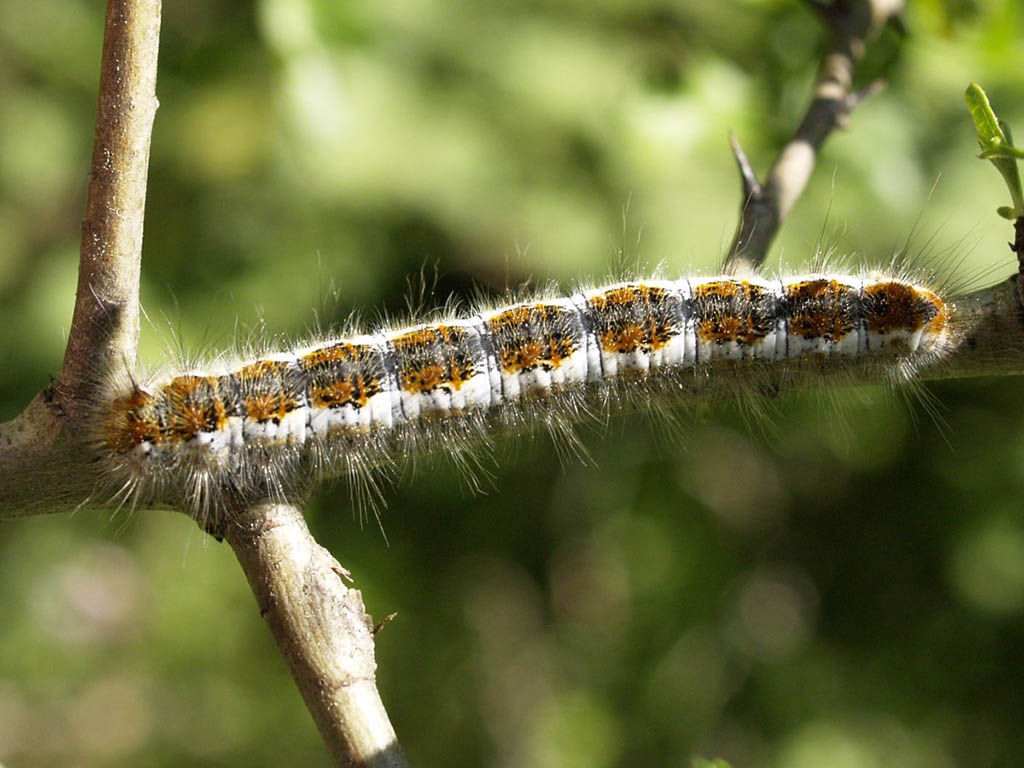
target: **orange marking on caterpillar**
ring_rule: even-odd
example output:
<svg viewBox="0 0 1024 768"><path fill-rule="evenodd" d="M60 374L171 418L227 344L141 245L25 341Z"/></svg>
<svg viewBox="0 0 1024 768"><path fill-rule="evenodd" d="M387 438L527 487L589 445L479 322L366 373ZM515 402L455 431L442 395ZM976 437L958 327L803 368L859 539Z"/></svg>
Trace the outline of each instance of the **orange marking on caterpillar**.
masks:
<svg viewBox="0 0 1024 768"><path fill-rule="evenodd" d="M755 312L758 302L771 293L766 287L744 281L728 280L695 285L694 292L695 313L697 317L696 332L700 339L709 343L735 342L742 345L751 346L768 335L774 328L775 318L770 316L764 317Z"/></svg>
<svg viewBox="0 0 1024 768"><path fill-rule="evenodd" d="M151 409L152 396L136 387L129 395L114 400L111 404L109 417L106 424L106 442L115 452L126 453L146 441L156 444L160 443L162 438L159 425L155 419L144 415L145 411Z"/></svg>
<svg viewBox="0 0 1024 768"><path fill-rule="evenodd" d="M370 346L362 345L357 345L341 342L314 350L299 358L299 363L302 368L307 371L315 367L329 364L335 362L356 361L362 359L373 350Z"/></svg>
<svg viewBox="0 0 1024 768"><path fill-rule="evenodd" d="M239 369L235 375L242 381L247 382L254 382L275 376L279 376L285 372L288 365L280 361L260 360L249 364Z"/></svg>
<svg viewBox="0 0 1024 768"><path fill-rule="evenodd" d="M363 385L361 377L354 377L356 381L344 380L325 385L311 387L309 391L310 399L313 406L323 408L341 407L346 404L352 403L359 407L365 406L368 400L367 392Z"/></svg>
<svg viewBox="0 0 1024 768"><path fill-rule="evenodd" d="M602 323L604 327L600 333L601 346L605 351L617 353L629 353L641 349L646 352L657 351L668 344L677 331L663 318L656 317L666 301L667 291L659 286L649 286L642 284L633 284L608 290L589 299L590 306L596 313L613 312L615 308L626 308L647 317L624 319L613 315Z"/></svg>
<svg viewBox="0 0 1024 768"><path fill-rule="evenodd" d="M790 310L788 314L788 332L808 339L821 338L838 342L854 330L856 318L852 305L855 295L851 287L837 281L822 278L789 284L785 289L786 298L790 301Z"/></svg>
<svg viewBox="0 0 1024 768"><path fill-rule="evenodd" d="M520 373L543 367L549 370L556 369L578 349L576 340L558 330L552 330L547 326L562 319L569 312L558 306L539 303L532 305L521 305L513 307L490 318L487 325L497 336L497 357L504 373Z"/></svg>
<svg viewBox="0 0 1024 768"><path fill-rule="evenodd" d="M175 439L186 441L193 439L201 432L218 430L226 425L226 411L223 403L217 393L217 379L213 376L184 375L175 378L162 388L161 392L168 404L167 422L164 429L165 433Z"/></svg>
<svg viewBox="0 0 1024 768"><path fill-rule="evenodd" d="M292 408L288 408L288 400L284 393L270 393L264 394L252 395L246 398L244 404L247 418L257 422L263 422L271 420L278 422L285 417Z"/></svg>
<svg viewBox="0 0 1024 768"><path fill-rule="evenodd" d="M926 302L934 308L935 314L930 321L926 330L931 335L938 336L942 334L945 330L949 321L952 307L944 301L932 291L925 289L918 289L918 291L921 301Z"/></svg>
<svg viewBox="0 0 1024 768"><path fill-rule="evenodd" d="M441 325L417 329L392 338L391 342L398 353L406 358L399 367L399 379L402 389L411 393L421 393L448 386L457 391L477 374L476 368L460 347L468 335L465 329L457 326ZM437 355L442 357L441 362L436 359Z"/></svg>
<svg viewBox="0 0 1024 768"><path fill-rule="evenodd" d="M940 306L945 307L934 294L925 295L914 287L905 283L893 281L867 286L864 291L865 299L865 323L868 331L883 334L899 330L910 332L915 332L934 320L940 313Z"/></svg>

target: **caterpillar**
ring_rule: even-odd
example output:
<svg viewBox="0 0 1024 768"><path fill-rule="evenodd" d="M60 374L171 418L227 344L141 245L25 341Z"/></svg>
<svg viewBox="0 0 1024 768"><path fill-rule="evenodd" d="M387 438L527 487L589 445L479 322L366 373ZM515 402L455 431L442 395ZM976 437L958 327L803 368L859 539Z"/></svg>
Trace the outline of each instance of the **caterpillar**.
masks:
<svg viewBox="0 0 1024 768"><path fill-rule="evenodd" d="M777 279L729 275L672 280L635 279L492 307L434 322L322 340L294 350L257 355L238 364L222 364L117 384L99 408L97 443L115 498L132 504L173 501L204 517L222 513L228 498L288 497L320 478L347 475L357 480L375 468L384 470L426 449L457 451L498 431L521 430L538 423L556 429L602 407L741 394L754 383L775 389L819 383L824 379L909 381L917 368L941 358L956 334L956 307L936 291L900 274L849 275L825 271Z"/></svg>

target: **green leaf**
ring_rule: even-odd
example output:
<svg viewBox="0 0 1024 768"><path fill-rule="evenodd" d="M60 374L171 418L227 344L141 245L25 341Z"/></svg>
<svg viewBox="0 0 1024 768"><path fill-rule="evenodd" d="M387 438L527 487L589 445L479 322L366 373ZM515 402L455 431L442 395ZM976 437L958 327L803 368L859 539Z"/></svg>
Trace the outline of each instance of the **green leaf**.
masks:
<svg viewBox="0 0 1024 768"><path fill-rule="evenodd" d="M1024 195L1017 160L1024 158L1024 152L1014 146L1008 125L997 118L985 92L979 84L971 82L964 94L967 106L975 125L982 159L990 160L1003 177L1011 196L1013 204L1012 208L1002 207L997 210L999 214L1007 218L1014 219L1024 216Z"/></svg>

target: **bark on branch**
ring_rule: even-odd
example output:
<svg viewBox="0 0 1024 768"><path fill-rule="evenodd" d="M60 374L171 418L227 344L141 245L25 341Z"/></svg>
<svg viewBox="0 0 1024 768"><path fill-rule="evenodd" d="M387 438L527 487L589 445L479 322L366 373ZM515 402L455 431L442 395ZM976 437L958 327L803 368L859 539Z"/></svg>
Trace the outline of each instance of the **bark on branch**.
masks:
<svg viewBox="0 0 1024 768"><path fill-rule="evenodd" d="M155 94L161 11L160 0L111 0L107 8L96 125L82 233L77 295L63 366L55 386L61 399L74 411L92 383L107 376L116 367L134 369L139 326L139 285L150 141L158 101Z"/></svg>
<svg viewBox="0 0 1024 768"><path fill-rule="evenodd" d="M238 509L219 533L229 542L246 574L262 613L337 764L378 768L400 768L408 766L376 688L372 618L367 615L360 593L342 583L348 574L329 553L315 542L298 507L268 502Z"/></svg>
<svg viewBox="0 0 1024 768"><path fill-rule="evenodd" d="M955 299L957 329L962 329L955 340L956 346L935 363L917 372L917 377L923 380L955 379L987 376L1024 375L1024 313L1018 288L1022 276L1015 275L1002 283Z"/></svg>
<svg viewBox="0 0 1024 768"><path fill-rule="evenodd" d="M853 90L854 71L870 40L892 19L903 10L905 0L835 0L831 3L807 1L820 16L832 35L829 47L821 63L810 104L792 139L784 146L764 182L760 182L736 138L731 139L743 186L743 199L737 232L723 264L727 272L758 269L764 261L780 226L803 191L813 171L818 151L833 130L844 125L849 114L862 100L882 87L882 83L873 83L858 92Z"/></svg>

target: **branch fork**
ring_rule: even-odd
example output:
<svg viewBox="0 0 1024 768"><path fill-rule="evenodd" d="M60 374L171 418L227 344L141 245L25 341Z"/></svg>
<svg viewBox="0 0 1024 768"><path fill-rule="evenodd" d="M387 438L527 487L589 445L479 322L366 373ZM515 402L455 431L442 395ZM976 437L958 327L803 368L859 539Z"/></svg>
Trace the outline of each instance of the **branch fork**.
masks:
<svg viewBox="0 0 1024 768"><path fill-rule="evenodd" d="M730 138L743 184L743 199L737 231L724 263L726 272L755 271L763 264L779 228L806 186L814 167L818 150L834 129L847 127L849 113L863 101L884 87L884 81L876 81L858 90L853 89L855 66L863 56L867 43L903 9L903 0L837 0L827 3L816 0L806 0L806 4L816 12L830 31L831 42L821 64L810 104L792 139L784 146L764 182L759 184L753 168L735 137Z"/></svg>

